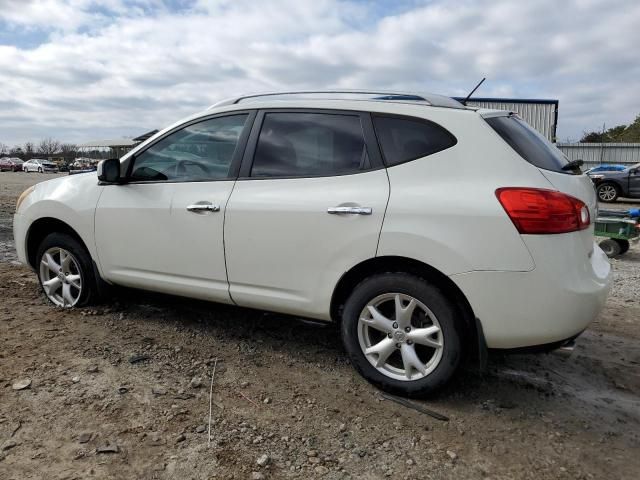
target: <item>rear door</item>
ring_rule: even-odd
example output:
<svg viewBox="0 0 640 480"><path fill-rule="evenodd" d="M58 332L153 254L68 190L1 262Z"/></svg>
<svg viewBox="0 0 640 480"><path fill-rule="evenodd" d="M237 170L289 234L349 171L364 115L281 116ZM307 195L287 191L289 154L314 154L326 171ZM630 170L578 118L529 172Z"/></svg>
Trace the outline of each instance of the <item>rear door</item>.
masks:
<svg viewBox="0 0 640 480"><path fill-rule="evenodd" d="M260 112L253 128L240 173L227 208L225 228L225 247L231 297L239 305L328 319L332 292L342 274L359 262L375 256L379 236L389 193L388 177L382 164L368 114L353 112L306 110L271 110Z"/></svg>

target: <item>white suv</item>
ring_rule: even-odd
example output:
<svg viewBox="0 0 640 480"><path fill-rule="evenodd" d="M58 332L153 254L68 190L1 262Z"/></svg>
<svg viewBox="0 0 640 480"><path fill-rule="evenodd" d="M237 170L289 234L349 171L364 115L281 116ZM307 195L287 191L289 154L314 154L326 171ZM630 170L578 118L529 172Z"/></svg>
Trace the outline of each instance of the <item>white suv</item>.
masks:
<svg viewBox="0 0 640 480"><path fill-rule="evenodd" d="M594 241L591 219L596 215L596 199L590 179L546 140L511 112L470 109L445 96L371 92L297 94L245 96L226 101L166 128L118 160L102 161L97 172L55 179L29 188L18 200L13 229L20 260L35 269L48 299L58 306L81 306L93 301L104 282L340 323L344 345L355 368L372 383L392 392L416 396L430 393L450 379L464 357L484 358L485 349L555 348L567 344L583 331L602 309L611 283L610 264Z"/></svg>

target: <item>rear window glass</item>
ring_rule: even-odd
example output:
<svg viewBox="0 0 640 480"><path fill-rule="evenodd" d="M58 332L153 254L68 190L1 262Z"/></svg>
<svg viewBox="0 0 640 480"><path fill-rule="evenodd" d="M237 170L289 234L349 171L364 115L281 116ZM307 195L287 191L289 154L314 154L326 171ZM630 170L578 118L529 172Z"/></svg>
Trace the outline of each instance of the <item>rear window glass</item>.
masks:
<svg viewBox="0 0 640 480"><path fill-rule="evenodd" d="M564 154L543 136L524 121L515 115L486 118L486 121L522 158L539 168L556 172L572 174L572 171L563 171L562 167L566 165L568 161Z"/></svg>
<svg viewBox="0 0 640 480"><path fill-rule="evenodd" d="M444 128L434 123L425 120L380 116L374 116L373 120L375 129L384 157L386 165L390 166L427 156L446 149L456 144L456 138Z"/></svg>

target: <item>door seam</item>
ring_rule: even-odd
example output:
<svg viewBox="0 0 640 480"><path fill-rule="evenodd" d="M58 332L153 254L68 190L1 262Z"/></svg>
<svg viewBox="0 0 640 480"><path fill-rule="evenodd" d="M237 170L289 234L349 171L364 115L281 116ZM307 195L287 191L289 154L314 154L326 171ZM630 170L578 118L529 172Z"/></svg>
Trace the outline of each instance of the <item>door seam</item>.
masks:
<svg viewBox="0 0 640 480"><path fill-rule="evenodd" d="M237 178L233 183L231 191L228 196L225 203L223 213L223 226L222 239L223 253L225 269L227 284L227 289L229 297L232 303L237 306L238 305L233 298L231 293L230 282L227 260L226 243L226 219L228 206L234 191L237 180Z"/></svg>
<svg viewBox="0 0 640 480"><path fill-rule="evenodd" d="M377 257L379 249L382 231L384 227L384 223L386 219L387 210L389 205L391 192L391 184L387 168L384 168L388 185L387 201L386 202L382 220L378 236L375 253L374 257Z"/></svg>

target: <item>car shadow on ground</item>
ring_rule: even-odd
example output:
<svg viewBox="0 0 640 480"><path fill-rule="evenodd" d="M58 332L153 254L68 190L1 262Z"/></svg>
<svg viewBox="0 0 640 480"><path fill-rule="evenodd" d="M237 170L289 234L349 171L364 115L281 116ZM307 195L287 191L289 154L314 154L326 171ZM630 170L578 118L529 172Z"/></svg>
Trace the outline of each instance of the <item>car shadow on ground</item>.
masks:
<svg viewBox="0 0 640 480"><path fill-rule="evenodd" d="M464 411L480 408L496 411L526 408L533 402L540 402L544 410L564 412L570 417L574 415L581 420L640 423L640 382L639 378L640 348L628 339L587 330L579 339L577 349L570 358L551 353L541 354L504 354L494 351L490 352L486 370L481 372L473 358L466 362L457 376L443 389L427 399L432 404ZM226 343L245 343L253 355L267 355L275 350L303 362L326 364L336 368L350 369L349 361L342 347L338 325L307 320L268 312L131 290L118 289L115 299L115 307L135 316L154 321L170 320L176 323L177 328L184 328ZM371 386L371 395L376 396L379 392Z"/></svg>

